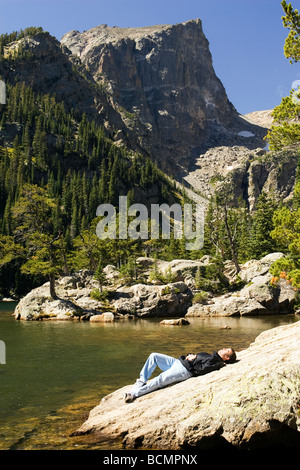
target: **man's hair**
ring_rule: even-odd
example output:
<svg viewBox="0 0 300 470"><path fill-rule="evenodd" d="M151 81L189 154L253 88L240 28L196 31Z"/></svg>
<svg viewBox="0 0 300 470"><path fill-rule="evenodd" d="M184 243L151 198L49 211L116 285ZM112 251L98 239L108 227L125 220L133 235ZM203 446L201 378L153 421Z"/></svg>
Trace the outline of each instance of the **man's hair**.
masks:
<svg viewBox="0 0 300 470"><path fill-rule="evenodd" d="M234 350L235 349L230 348L230 352L231 351L229 354L230 358L225 362L228 364L234 363L236 360L236 354Z"/></svg>

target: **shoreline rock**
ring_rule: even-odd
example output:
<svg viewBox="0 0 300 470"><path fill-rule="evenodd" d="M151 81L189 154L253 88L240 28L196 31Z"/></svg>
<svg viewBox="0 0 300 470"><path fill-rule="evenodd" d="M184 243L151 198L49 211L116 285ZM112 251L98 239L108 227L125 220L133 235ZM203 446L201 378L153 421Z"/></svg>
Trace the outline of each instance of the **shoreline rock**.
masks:
<svg viewBox="0 0 300 470"><path fill-rule="evenodd" d="M124 315L133 313L139 318L180 316L185 315L192 302L192 293L184 282L180 281L179 282L171 283L164 285L156 285L136 284L130 287L126 286L117 289L114 298L111 303L116 312Z"/></svg>
<svg viewBox="0 0 300 470"><path fill-rule="evenodd" d="M171 319L163 320L159 323L162 325L172 326L176 326L189 325L190 323L187 319L183 318L178 318L180 319Z"/></svg>
<svg viewBox="0 0 300 470"><path fill-rule="evenodd" d="M104 313L97 315L95 315L91 316L90 321L91 322L97 322L95 323L101 322L99 323L108 322L113 322L114 320L114 314L111 312L104 312Z"/></svg>
<svg viewBox="0 0 300 470"><path fill-rule="evenodd" d="M57 299L52 299L49 294L49 282L33 290L20 300L15 308L14 315L17 320L83 320L95 322L101 317L101 321L112 321L123 318L139 318L184 316L192 303L192 293L186 284L182 281L161 285L135 284L131 286L124 285L108 290L109 300L105 301L97 300L91 296L92 291L98 288L98 283L94 281L92 275L84 272L61 278L56 283Z"/></svg>
<svg viewBox="0 0 300 470"><path fill-rule="evenodd" d="M284 314L292 313L295 305L296 292L284 277L275 287L271 283L272 276L269 271L273 262L283 257L284 253L272 253L259 260L251 260L241 266L240 277L241 287L237 290L220 295L205 291L196 291L196 278L202 268L210 264L210 258L204 257L200 260L174 260L170 262L157 260L158 276L152 281L150 280L155 260L151 258L137 258L137 266L139 271L138 280L129 286L120 276L119 271L110 264L103 269L107 279L103 288L106 292L106 299L101 301L101 296L93 295L99 288L99 284L93 277L93 273L85 269L72 275L59 278L56 282L57 299L52 299L49 294L49 282L33 290L20 300L15 309L14 316L20 320L87 320L98 321L94 317L110 312L110 321L129 318L181 318L213 316L230 316ZM228 281L228 289L237 279L230 262L226 262L223 275ZM216 281L209 281L212 285Z"/></svg>
<svg viewBox="0 0 300 470"><path fill-rule="evenodd" d="M140 397L132 403L124 403L122 396L124 392L129 390L131 385L122 388L103 398L99 405L90 411L89 417L72 435L81 435L90 433L111 439L121 439L124 446L128 448L161 449L212 449L226 446L235 449L254 449L282 445L300 448L300 354L299 350L300 334L300 321L292 324L278 327L261 333L248 348L237 353L238 361L221 369L199 377L191 378L185 381Z"/></svg>
<svg viewBox="0 0 300 470"><path fill-rule="evenodd" d="M245 316L280 314L287 314L292 312L295 302L295 296L296 292L286 279L280 279L280 282L275 286L271 285L272 276L269 272L270 267L274 261L283 257L284 253L272 253L259 260L253 260L249 261L242 266L239 274L242 281L248 283L239 290L214 297L205 302L193 304L188 310L186 317L225 316Z"/></svg>

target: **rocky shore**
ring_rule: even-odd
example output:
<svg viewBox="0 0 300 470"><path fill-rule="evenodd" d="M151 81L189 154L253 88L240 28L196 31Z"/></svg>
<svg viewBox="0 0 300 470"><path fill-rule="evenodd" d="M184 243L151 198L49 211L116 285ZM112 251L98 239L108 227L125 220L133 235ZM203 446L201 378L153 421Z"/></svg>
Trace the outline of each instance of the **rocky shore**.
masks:
<svg viewBox="0 0 300 470"><path fill-rule="evenodd" d="M143 396L130 403L124 403L122 396L124 392L129 390L131 385L122 388L103 398L100 404L91 410L88 418L73 435L92 433L99 439L120 439L126 448L195 450L202 449L260 449L272 447L284 446L288 449L300 449L300 321L286 326L281 326L261 333L248 349L238 352L237 362L203 376L192 378L185 381Z"/></svg>
<svg viewBox="0 0 300 470"><path fill-rule="evenodd" d="M105 280L101 289L92 272L84 270L69 276L60 277L56 282L57 299L51 298L49 292L49 282L31 291L17 304L14 315L17 320L71 320L109 322L128 318L171 317L185 317L186 321L191 317L284 314L293 312L295 301L295 291L285 278L279 279L276 285L271 283L272 277L269 271L271 264L284 255L280 253L272 253L259 260L251 260L243 265L239 274L239 284L231 262L225 263L223 276L228 287L224 293L212 294L209 289L201 290L196 283L215 285L218 281L209 281L204 277L199 279L199 273L214 265L209 256L198 260L174 260L170 262L145 258L137 258L136 263L138 274L137 279L125 280L115 266L109 265L104 268ZM231 285L240 286L233 289Z"/></svg>
<svg viewBox="0 0 300 470"><path fill-rule="evenodd" d="M104 397L99 405L91 411L88 418L72 435L94 434L96 441L119 439L126 448L182 450L226 448L233 449L253 449L281 445L291 448L300 448L300 321L261 333L248 349L238 352L237 362L212 373L183 382L141 397L132 403L123 403L123 393L131 388L131 384ZM208 256L198 260L174 260L169 262L139 257L136 262L138 276L129 283L115 266L109 265L104 268L105 278L100 287L93 273L85 270L69 276L62 277L56 281L57 300L49 296L49 282L32 291L19 301L14 313L17 320L65 320L99 322L110 322L138 318L159 317L161 325L189 325L189 318L197 316L240 316L297 313L295 291L284 277L273 283L270 268L273 262L285 255L281 253L272 253L259 260L252 260L242 265L238 277L231 262L225 263L223 274L228 291L217 294L199 289L197 282L205 286L209 279L199 277L199 273L205 273L205 268L213 267L213 262ZM95 298L95 291L106 294L103 299ZM210 281L212 286L217 281Z"/></svg>

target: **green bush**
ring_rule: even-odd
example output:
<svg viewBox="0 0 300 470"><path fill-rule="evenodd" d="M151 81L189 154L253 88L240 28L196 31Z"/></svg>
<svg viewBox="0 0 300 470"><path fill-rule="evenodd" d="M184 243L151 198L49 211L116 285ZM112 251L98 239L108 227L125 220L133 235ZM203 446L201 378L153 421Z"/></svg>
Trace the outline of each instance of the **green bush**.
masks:
<svg viewBox="0 0 300 470"><path fill-rule="evenodd" d="M97 288L90 293L90 297L95 300L100 301L105 301L107 300L109 296L109 292L106 290L101 290Z"/></svg>
<svg viewBox="0 0 300 470"><path fill-rule="evenodd" d="M176 279L176 275L173 274L170 267L167 269L165 273L162 273L157 267L157 265L156 260L150 273L149 278L150 281L158 281L164 284L173 283Z"/></svg>
<svg viewBox="0 0 300 470"><path fill-rule="evenodd" d="M202 304L206 303L208 296L207 292L203 291L200 292L195 294L193 297L192 303L195 304L197 303Z"/></svg>

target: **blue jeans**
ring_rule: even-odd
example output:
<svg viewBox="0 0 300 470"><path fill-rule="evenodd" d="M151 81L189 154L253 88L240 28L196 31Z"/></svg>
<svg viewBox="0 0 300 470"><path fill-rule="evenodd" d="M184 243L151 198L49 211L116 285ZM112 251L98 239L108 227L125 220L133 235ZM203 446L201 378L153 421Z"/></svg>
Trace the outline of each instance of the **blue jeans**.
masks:
<svg viewBox="0 0 300 470"><path fill-rule="evenodd" d="M136 397L137 397L177 382L183 381L191 377L192 373L188 371L180 361L170 356L158 353L151 353L143 367L140 373L140 377L137 382L132 388L131 393ZM163 371L158 376L150 380L149 380L156 367L158 367Z"/></svg>

